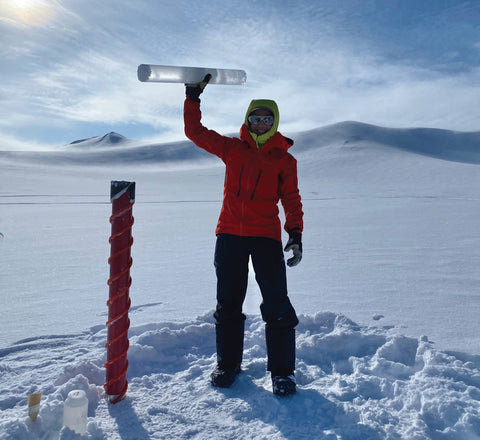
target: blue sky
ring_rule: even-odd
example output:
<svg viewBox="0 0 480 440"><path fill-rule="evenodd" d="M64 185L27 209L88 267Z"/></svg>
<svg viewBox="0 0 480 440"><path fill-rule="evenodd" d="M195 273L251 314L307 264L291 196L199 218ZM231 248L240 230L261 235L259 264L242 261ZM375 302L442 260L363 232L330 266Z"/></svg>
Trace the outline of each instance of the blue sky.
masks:
<svg viewBox="0 0 480 440"><path fill-rule="evenodd" d="M184 139L182 115L184 88L181 84L140 83L136 77L137 66L142 63L245 69L248 76L245 86L208 86L202 100L204 124L223 133L237 133L249 101L254 98L269 98L277 101L281 111L280 132L290 133L346 120L352 120L392 127L432 127L468 131L480 131L480 2L455 0L282 0L207 1L179 0L173 1L125 0L121 2L92 0L0 0L0 32L2 36L0 74L0 149L33 149L67 144L75 140L115 131L131 139L162 141Z"/></svg>

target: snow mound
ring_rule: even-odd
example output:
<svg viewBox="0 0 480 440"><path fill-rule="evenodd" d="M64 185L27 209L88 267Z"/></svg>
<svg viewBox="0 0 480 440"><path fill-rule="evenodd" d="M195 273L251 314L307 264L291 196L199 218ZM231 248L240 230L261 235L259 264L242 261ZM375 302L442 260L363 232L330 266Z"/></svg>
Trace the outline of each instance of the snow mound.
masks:
<svg viewBox="0 0 480 440"><path fill-rule="evenodd" d="M129 389L126 398L116 405L107 404L103 392L106 330L100 326L85 334L70 336L52 336L21 342L0 351L0 370L2 374L0 439L75 439L75 434L61 426L63 403L69 391L82 388L89 398L88 433L84 438L95 439L188 439L358 439L474 439L480 437L480 357L436 351L426 337L415 339L392 333L388 328L360 326L344 316L328 312L301 317L297 332L297 370L298 394L287 398L277 398L271 392L271 384L265 370L266 360L263 323L260 316L247 316L243 371L230 389L215 389L208 384L209 374L215 363L214 324L209 314L185 323L154 323L130 329L129 372ZM27 393L43 391L39 418L33 424L26 416Z"/></svg>
<svg viewBox="0 0 480 440"><path fill-rule="evenodd" d="M357 122L343 122L301 133L296 136L296 150L301 151L320 146L336 145L340 147L353 149L362 146L375 146L383 149L391 147L408 152L450 161L478 164L480 163L480 132L462 132L429 128L418 128L400 129L383 127Z"/></svg>

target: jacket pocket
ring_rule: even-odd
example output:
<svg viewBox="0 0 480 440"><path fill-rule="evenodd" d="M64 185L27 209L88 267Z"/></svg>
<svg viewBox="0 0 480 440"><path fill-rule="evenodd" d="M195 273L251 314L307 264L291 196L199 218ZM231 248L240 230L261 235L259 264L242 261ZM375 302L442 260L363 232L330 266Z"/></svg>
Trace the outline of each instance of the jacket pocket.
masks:
<svg viewBox="0 0 480 440"><path fill-rule="evenodd" d="M238 185L237 197L239 197L241 192L242 175L243 175L245 165L242 165L239 176Z"/></svg>
<svg viewBox="0 0 480 440"><path fill-rule="evenodd" d="M257 177L250 199L251 200L253 200L257 189L258 184L260 180L262 174L262 170L260 170Z"/></svg>

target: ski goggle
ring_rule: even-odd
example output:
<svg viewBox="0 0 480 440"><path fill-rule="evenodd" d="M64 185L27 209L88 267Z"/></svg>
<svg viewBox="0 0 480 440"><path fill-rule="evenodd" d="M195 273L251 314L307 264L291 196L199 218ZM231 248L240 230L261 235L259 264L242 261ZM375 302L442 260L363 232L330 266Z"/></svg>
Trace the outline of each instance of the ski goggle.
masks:
<svg viewBox="0 0 480 440"><path fill-rule="evenodd" d="M274 122L274 117L270 115L267 116L251 115L249 117L248 115L248 120L251 124L255 125L262 121L267 125L271 126Z"/></svg>

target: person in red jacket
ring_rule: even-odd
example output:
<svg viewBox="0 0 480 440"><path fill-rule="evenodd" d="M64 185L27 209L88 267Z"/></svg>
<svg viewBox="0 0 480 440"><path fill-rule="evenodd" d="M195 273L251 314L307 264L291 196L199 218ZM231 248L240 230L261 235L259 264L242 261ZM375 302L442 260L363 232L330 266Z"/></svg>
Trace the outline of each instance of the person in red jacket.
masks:
<svg viewBox="0 0 480 440"><path fill-rule="evenodd" d="M200 95L211 78L208 74L201 83L186 84L186 97L184 105L185 134L194 143L208 152L217 155L226 165L223 203L216 229L217 237L214 262L217 279L217 303L214 315L216 332L217 366L211 375L211 384L218 387L230 387L240 371L243 352L244 326L245 316L242 312L248 281L248 262L251 257L256 279L262 295L261 314L266 324L267 370L271 372L273 392L278 395L295 394L295 327L299 322L287 292L286 270L282 247L278 202L281 202L285 212L285 230L290 235L284 251L293 251L293 256L287 261L288 267L297 265L302 257L303 214L297 179L296 160L288 151L294 142L278 132L279 114L277 104L271 100L253 100L247 111L245 121L240 130L240 138L225 137L201 124Z"/></svg>

